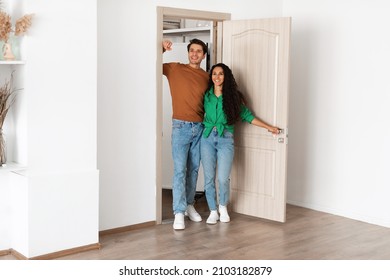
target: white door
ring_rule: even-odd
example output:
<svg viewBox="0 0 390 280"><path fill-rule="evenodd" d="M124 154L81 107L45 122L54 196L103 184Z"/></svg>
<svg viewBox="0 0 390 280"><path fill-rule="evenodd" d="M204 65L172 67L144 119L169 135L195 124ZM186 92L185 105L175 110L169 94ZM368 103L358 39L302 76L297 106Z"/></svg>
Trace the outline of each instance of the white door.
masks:
<svg viewBox="0 0 390 280"><path fill-rule="evenodd" d="M264 129L245 123L237 124L235 130L235 155L231 180L231 206L233 211L244 214L277 221L285 222L286 216L286 191L287 147L288 115L289 66L290 32L291 18L275 18L271 19L226 21L222 25L223 32L222 47L222 61L231 68L236 79L237 84L246 97L248 106L257 117L268 123L283 129L283 133L275 137Z"/></svg>

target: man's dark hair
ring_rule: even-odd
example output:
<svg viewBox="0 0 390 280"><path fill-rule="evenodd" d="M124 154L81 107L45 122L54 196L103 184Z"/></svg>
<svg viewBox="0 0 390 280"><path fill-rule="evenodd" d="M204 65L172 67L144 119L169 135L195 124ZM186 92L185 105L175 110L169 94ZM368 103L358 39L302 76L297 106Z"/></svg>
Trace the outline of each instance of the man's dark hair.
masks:
<svg viewBox="0 0 390 280"><path fill-rule="evenodd" d="M208 48L206 44L201 40L196 38L195 38L191 40L190 40L189 44L187 46L187 50L189 53L190 47L192 44L196 44L202 46L202 47L204 54L207 54L208 52Z"/></svg>

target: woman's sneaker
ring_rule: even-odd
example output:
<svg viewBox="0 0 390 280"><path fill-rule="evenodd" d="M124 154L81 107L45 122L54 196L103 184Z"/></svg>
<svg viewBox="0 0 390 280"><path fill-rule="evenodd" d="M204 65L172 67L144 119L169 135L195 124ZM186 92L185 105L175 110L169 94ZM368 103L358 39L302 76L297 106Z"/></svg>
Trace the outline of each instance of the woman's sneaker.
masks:
<svg viewBox="0 0 390 280"><path fill-rule="evenodd" d="M208 224L216 224L219 219L219 216L217 210L212 210L210 213L210 214L206 222Z"/></svg>
<svg viewBox="0 0 390 280"><path fill-rule="evenodd" d="M225 223L230 222L230 218L227 211L227 207L225 206L219 205L220 221Z"/></svg>

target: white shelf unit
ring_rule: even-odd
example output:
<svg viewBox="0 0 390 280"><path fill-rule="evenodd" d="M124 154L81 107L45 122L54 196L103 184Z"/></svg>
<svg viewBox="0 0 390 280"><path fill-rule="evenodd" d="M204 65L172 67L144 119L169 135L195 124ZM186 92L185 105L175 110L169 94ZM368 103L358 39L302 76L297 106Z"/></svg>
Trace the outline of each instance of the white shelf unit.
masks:
<svg viewBox="0 0 390 280"><path fill-rule="evenodd" d="M0 60L0 65L21 65L25 64L25 61L19 60L8 61L4 60Z"/></svg>
<svg viewBox="0 0 390 280"><path fill-rule="evenodd" d="M173 29L165 30L164 29L163 34L168 34L178 36L185 36L189 34L198 33L210 33L211 31L211 27L192 27L194 28L189 28Z"/></svg>

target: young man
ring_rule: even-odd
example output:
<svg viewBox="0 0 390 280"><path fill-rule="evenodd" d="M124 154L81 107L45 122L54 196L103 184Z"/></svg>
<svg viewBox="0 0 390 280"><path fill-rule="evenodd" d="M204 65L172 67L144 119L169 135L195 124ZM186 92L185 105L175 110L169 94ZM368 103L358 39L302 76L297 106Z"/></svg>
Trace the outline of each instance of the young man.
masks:
<svg viewBox="0 0 390 280"><path fill-rule="evenodd" d="M205 43L198 39L192 39L187 47L189 64L184 64L175 62L163 64L163 74L167 77L169 84L171 93L173 114L172 119L172 154L174 166L173 184L172 188L173 198L173 211L175 215L173 226L174 230L181 230L185 229L184 216L186 212L191 220L197 222L203 221L193 206L200 162L200 141L203 130L202 122L204 113L203 104L203 97L208 84L209 77L207 72L201 69L200 65L207 53L207 47ZM172 41L162 41L163 52L171 50L172 46Z"/></svg>

